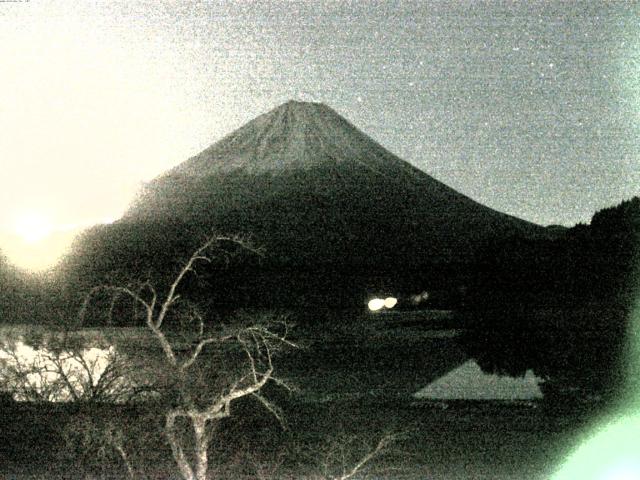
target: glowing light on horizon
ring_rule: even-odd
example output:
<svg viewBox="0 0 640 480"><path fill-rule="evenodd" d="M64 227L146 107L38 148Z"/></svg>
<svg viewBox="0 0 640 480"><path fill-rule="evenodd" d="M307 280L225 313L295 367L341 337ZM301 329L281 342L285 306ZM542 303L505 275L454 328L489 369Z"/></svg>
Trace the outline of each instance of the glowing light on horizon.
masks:
<svg viewBox="0 0 640 480"><path fill-rule="evenodd" d="M76 231L54 231L50 236L40 241L32 243L28 243L18 236L0 232L0 253L6 258L9 263L18 268L32 273L43 272L55 266L56 264L69 249L75 237Z"/></svg>
<svg viewBox="0 0 640 480"><path fill-rule="evenodd" d="M382 299L378 298L374 298L368 302L368 307L370 311L378 311L385 307L385 301Z"/></svg>
<svg viewBox="0 0 640 480"><path fill-rule="evenodd" d="M49 212L39 211L35 209L28 209L17 213L0 223L0 253L8 262L17 267L34 273L43 271L54 265L72 242L73 232L60 232L54 224L53 217Z"/></svg>
<svg viewBox="0 0 640 480"><path fill-rule="evenodd" d="M388 309L392 309L396 305L398 301L397 298L393 297L387 297L384 301L384 307Z"/></svg>
<svg viewBox="0 0 640 480"><path fill-rule="evenodd" d="M32 210L15 215L0 227L0 253L7 258L10 263L19 268L33 273L45 271L53 267L70 248L77 234L83 230L99 224L111 224L121 218L121 214L107 215L96 221L91 221L60 223L54 222L54 216Z"/></svg>
<svg viewBox="0 0 640 480"><path fill-rule="evenodd" d="M30 212L20 215L14 222L14 231L19 236L28 244L33 244L41 241L52 235L54 229L53 224L50 218L43 214L34 212Z"/></svg>
<svg viewBox="0 0 640 480"><path fill-rule="evenodd" d="M190 91L176 87L183 84L175 72L188 72L192 56L169 40L168 30L161 28L164 9L149 9L148 22L142 22L128 9L96 4L74 4L73 8L54 2L32 2L22 8L2 7L0 15L0 57L2 61L0 80L0 151L3 157L3 174L0 192L0 253L18 268L40 272L52 267L69 248L75 234L81 229L99 223L113 223L137 195L143 181L153 178L229 131L234 122L212 129L202 119L207 109L214 120L232 118L230 103L220 102L213 110L191 100ZM17 209L33 212L29 217L14 218ZM225 96L216 90L215 98Z"/></svg>
<svg viewBox="0 0 640 480"><path fill-rule="evenodd" d="M368 302L368 307L371 312L378 311L385 308L388 309L392 309L398 302L397 298L393 297L388 297L384 299L380 298L376 298L372 299Z"/></svg>

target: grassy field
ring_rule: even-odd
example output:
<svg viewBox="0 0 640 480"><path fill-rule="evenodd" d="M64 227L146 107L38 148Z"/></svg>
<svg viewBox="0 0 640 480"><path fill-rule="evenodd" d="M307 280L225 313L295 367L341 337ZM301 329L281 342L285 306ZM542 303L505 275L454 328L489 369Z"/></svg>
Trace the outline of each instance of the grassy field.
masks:
<svg viewBox="0 0 640 480"><path fill-rule="evenodd" d="M383 462L377 466L381 473L390 469L394 472L386 478L441 479L545 479L561 462L570 446L574 435L587 421L587 415L549 412L540 406L523 406L482 402L453 402L445 409L424 403L364 403L348 405L337 403L326 406L322 411L314 410L315 417L324 428L317 428L317 435L334 436L338 430L370 438L373 432L406 431L407 435L396 446L397 455L387 464Z"/></svg>
<svg viewBox="0 0 640 480"><path fill-rule="evenodd" d="M322 457L329 447L348 447L345 464L351 464L387 432L401 434L384 455L370 464L366 471L376 478L451 480L482 479L546 479L562 463L579 434L590 422L588 412L574 410L552 411L537 403L518 405L487 402L455 402L432 404L427 402L369 401L360 399L319 403L289 403L284 407L289 428L285 430L262 416L256 417L252 406L246 405L237 410L235 417L222 425L214 443L213 463L220 463L219 469L227 472L227 478L255 478L254 467L282 460L271 478L304 478L312 472L320 471ZM1 423L0 472L3 478L81 478L84 472L71 456L64 455L62 432L66 426L77 419L77 413L63 408L19 405L4 410ZM147 474L175 478L169 452L158 430L149 426L148 433L157 437L148 441L155 454L153 460L141 459L137 466ZM117 478L124 478L124 471L114 456L111 462L100 467ZM129 422L135 422L136 414L119 412L120 416L131 415Z"/></svg>

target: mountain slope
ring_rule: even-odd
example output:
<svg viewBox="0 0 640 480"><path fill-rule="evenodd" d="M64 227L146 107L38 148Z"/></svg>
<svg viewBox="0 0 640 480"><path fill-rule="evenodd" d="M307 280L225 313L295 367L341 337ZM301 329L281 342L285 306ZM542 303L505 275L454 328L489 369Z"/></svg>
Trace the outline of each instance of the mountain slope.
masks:
<svg viewBox="0 0 640 480"><path fill-rule="evenodd" d="M276 263L294 265L340 264L388 268L456 260L466 260L486 238L517 233L534 234L542 232L542 228L483 206L450 188L395 156L356 128L329 107L321 104L289 102L258 117L197 155L149 183L138 200L125 217L124 222L158 222L179 220L209 230L250 233Z"/></svg>

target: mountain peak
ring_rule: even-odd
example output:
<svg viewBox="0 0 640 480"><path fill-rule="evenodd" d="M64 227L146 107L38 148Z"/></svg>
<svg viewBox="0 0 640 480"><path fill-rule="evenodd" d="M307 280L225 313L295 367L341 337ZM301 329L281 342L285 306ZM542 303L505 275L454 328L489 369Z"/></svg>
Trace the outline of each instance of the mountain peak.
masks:
<svg viewBox="0 0 640 480"><path fill-rule="evenodd" d="M382 148L371 148L373 141L325 103L290 100L259 116L169 172L171 174L201 177L240 169L251 174L296 169L306 169L332 162L348 159L363 164L376 161L380 151L384 150L384 157L392 157L398 161L404 163Z"/></svg>
<svg viewBox="0 0 640 480"><path fill-rule="evenodd" d="M319 102L312 102L290 99L284 103L274 109L275 110L282 108L286 108L305 109L309 110L318 109L325 109L330 108L326 104Z"/></svg>
<svg viewBox="0 0 640 480"><path fill-rule="evenodd" d="M302 128L307 124L319 121L348 122L341 115L324 103L318 102L310 102L291 99L257 118L256 120L265 117L274 121L285 116L287 117L287 122L291 123L291 126L296 126Z"/></svg>

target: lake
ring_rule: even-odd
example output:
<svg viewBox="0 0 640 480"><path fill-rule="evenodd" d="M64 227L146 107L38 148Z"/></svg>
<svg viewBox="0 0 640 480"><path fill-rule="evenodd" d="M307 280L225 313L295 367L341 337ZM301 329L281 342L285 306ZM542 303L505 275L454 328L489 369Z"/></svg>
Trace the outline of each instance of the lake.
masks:
<svg viewBox="0 0 640 480"><path fill-rule="evenodd" d="M441 311L414 312L359 316L344 322L305 328L296 335L304 348L289 350L275 362L280 376L287 378L300 387L300 401L320 402L351 398L406 398L444 400L466 399L471 400L529 400L542 398L538 384L539 380L530 372L521 379L486 374L466 354L456 342L461 330L433 327L450 321L450 313ZM145 328L116 328L86 329L72 335L81 339L86 346L73 354L55 355L46 345L58 341L64 334L43 328L23 325L12 325L0 327L0 341L6 347L0 351L0 359L6 366L20 364L23 371L33 369L24 378L32 390L51 387L64 375L71 376L83 383L97 383L109 362L123 349L149 352L155 348L154 340ZM74 397L68 392L52 397L56 401L70 401ZM16 394L15 400L25 400L24 395Z"/></svg>

